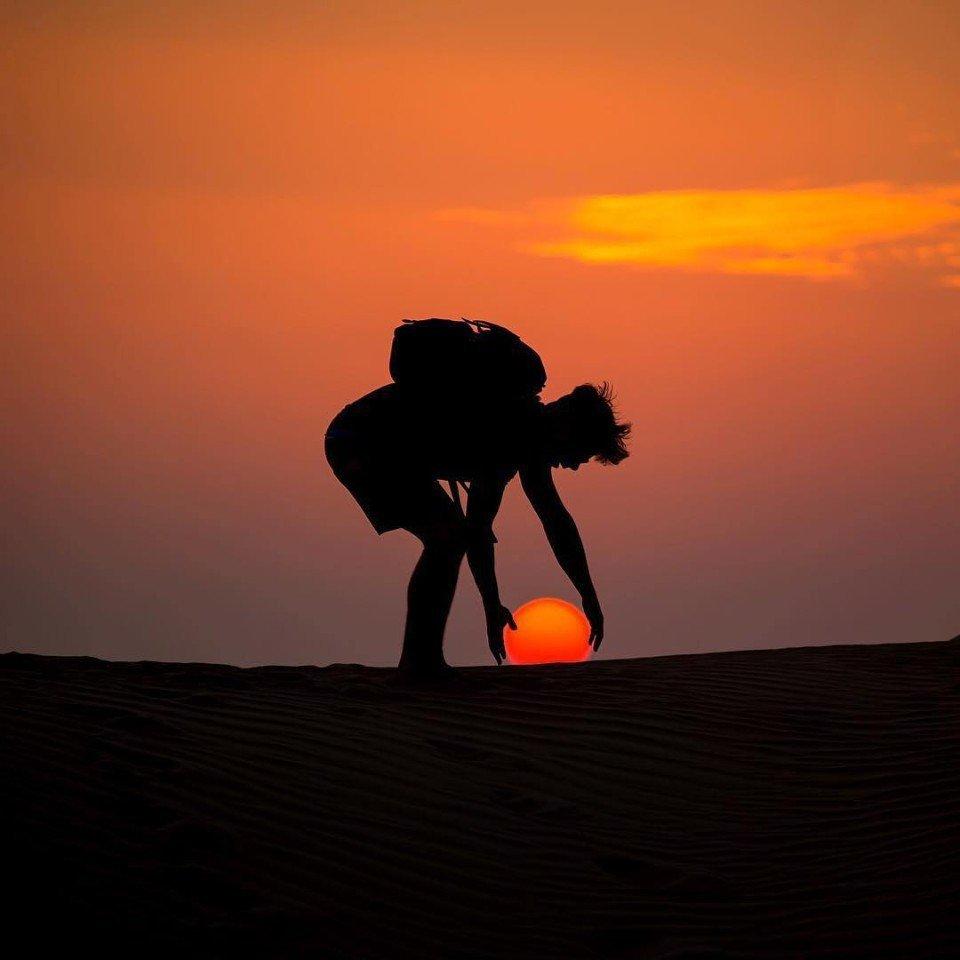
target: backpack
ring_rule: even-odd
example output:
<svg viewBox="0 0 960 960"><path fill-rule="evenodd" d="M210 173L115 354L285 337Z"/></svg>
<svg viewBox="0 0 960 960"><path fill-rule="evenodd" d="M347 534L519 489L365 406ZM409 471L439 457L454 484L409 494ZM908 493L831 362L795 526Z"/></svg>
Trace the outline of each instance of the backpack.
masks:
<svg viewBox="0 0 960 960"><path fill-rule="evenodd" d="M478 399L489 398L506 399L537 396L546 384L546 373L540 356L515 334L500 325L478 320L431 318L420 320L405 320L394 332L389 367L393 381L405 389L424 395Z"/></svg>

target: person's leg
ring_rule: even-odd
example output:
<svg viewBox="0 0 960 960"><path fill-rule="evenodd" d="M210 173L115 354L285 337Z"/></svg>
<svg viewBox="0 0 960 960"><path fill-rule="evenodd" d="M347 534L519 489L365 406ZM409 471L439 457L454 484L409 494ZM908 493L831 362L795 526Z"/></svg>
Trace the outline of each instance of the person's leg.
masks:
<svg viewBox="0 0 960 960"><path fill-rule="evenodd" d="M442 673L447 667L443 654L443 636L455 593L460 568L465 552L465 535L462 517L439 487L438 491L444 500L434 499L428 515L413 522L406 528L422 541L423 551L410 578L407 595L407 611L402 650L399 666L404 672L416 674Z"/></svg>
<svg viewBox="0 0 960 960"><path fill-rule="evenodd" d="M443 635L456 587L461 563L465 553L464 516L437 481L429 477L399 475L393 464L372 460L357 453L350 444L341 444L328 437L327 454L335 474L354 496L379 534L401 527L414 534L423 543L423 550L408 584L408 605L400 667L407 674L436 675L447 669L442 650Z"/></svg>

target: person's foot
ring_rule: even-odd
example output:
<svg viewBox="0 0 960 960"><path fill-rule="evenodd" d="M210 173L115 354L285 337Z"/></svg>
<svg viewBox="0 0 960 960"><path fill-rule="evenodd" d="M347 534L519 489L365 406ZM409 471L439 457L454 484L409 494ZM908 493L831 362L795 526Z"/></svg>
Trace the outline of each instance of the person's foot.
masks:
<svg viewBox="0 0 960 960"><path fill-rule="evenodd" d="M431 663L411 663L401 661L397 669L397 677L403 683L412 685L433 684L446 681L457 675L457 670L443 660Z"/></svg>

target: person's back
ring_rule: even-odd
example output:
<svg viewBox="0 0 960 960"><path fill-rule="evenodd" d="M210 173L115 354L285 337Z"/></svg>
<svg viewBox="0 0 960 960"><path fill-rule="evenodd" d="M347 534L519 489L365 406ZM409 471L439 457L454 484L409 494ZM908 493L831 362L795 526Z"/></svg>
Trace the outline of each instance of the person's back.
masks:
<svg viewBox="0 0 960 960"><path fill-rule="evenodd" d="M369 393L345 407L330 425L327 436L371 464L394 475L401 473L421 474L436 480L451 479L470 481L479 476L512 476L526 459L536 455L541 435L540 424L544 406L538 397L485 397L482 403L463 405L406 390L396 384L388 384Z"/></svg>

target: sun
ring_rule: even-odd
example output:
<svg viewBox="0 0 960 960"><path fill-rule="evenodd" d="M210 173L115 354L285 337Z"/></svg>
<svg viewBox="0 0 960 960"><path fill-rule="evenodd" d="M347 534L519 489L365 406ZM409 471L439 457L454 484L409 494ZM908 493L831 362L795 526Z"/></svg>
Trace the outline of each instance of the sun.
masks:
<svg viewBox="0 0 960 960"><path fill-rule="evenodd" d="M519 607L514 614L517 630L506 627L504 631L504 639L509 661L516 664L583 661L589 657L591 650L589 643L590 627L588 620L577 606L557 598L538 598Z"/></svg>

